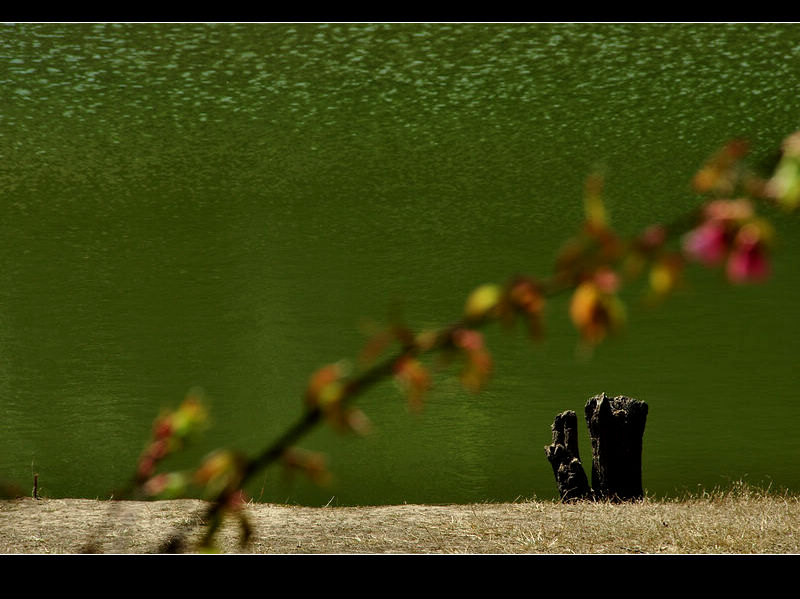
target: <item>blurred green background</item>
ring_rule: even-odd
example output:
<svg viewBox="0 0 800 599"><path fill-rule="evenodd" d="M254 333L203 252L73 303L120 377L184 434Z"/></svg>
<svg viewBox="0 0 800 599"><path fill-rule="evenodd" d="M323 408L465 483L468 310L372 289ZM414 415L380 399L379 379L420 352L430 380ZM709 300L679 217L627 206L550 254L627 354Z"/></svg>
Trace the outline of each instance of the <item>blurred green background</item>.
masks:
<svg viewBox="0 0 800 599"><path fill-rule="evenodd" d="M213 426L197 445L165 466L186 468L220 444L256 452L299 416L307 377L320 366L360 352L365 321L383 322L396 309L418 331L458 318L470 289L520 272L546 276L560 245L581 223L584 179L598 163L606 172L606 199L613 226L624 235L683 214L698 203L687 182L702 162L732 136L751 140L756 163L770 161L784 137L800 127L800 28L793 24L22 24L0 25L0 476L26 487L38 471L41 493L54 497L105 497L131 474L159 409L177 405L190 387L201 386L211 399ZM797 218L780 217L773 278L763 286L730 288L719 272L691 269L687 287L656 311L643 308L628 294L629 330L587 359L576 358L576 338L562 297L548 304L545 342L532 345L522 332L487 331L496 373L485 392L473 396L459 387L456 368L441 372L422 415L408 414L401 392L389 381L366 394L359 404L375 425L369 438L342 437L323 427L301 445L327 454L335 480L325 489L271 470L248 489L256 500L308 504L446 503L556 497L555 482L543 451L554 415L569 408L581 413L587 398L601 392L633 396L650 404L643 454L644 486L659 496L742 479L800 490L800 414L797 370L800 324L795 316L800 270ZM581 421L583 461L591 456Z"/></svg>

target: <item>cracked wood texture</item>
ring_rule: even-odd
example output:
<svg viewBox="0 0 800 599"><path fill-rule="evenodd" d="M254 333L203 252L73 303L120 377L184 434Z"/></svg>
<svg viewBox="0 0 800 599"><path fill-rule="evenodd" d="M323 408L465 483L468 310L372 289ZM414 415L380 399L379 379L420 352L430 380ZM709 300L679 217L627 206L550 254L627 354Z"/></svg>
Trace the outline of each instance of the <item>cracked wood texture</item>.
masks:
<svg viewBox="0 0 800 599"><path fill-rule="evenodd" d="M627 501L641 499L643 495L642 478L642 444L648 409L648 405L642 401L623 396L611 398L603 393L589 399L585 407L585 415L592 446L592 483L593 489L598 498L616 501Z"/></svg>
<svg viewBox="0 0 800 599"><path fill-rule="evenodd" d="M566 501L587 498L591 495L591 490L579 456L577 428L577 417L575 411L566 411L557 415L551 428L553 441L551 445L545 447L545 453L553 468L561 500Z"/></svg>
<svg viewBox="0 0 800 599"><path fill-rule="evenodd" d="M585 407L585 416L591 440L592 454L592 487L590 487L580 459L578 446L577 417L575 411L566 411L556 416L552 427L553 443L545 448L546 455L551 464L562 501L581 499L624 501L641 499L643 494L641 464L642 442L648 409L646 402L623 396L611 398L602 393L589 399Z"/></svg>

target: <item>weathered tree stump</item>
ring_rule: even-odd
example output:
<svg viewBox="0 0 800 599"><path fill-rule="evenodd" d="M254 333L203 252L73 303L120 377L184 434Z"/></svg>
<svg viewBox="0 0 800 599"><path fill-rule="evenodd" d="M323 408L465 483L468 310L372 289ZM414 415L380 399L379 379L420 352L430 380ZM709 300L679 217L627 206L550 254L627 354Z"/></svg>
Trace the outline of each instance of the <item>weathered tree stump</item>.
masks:
<svg viewBox="0 0 800 599"><path fill-rule="evenodd" d="M589 487L580 459L577 440L577 418L575 412L569 411L557 415L552 426L553 443L545 448L545 453L553 468L561 499L567 501L578 499L602 499L614 501L628 501L641 499L643 495L641 465L642 441L648 410L646 402L623 396L611 398L603 393L589 399L585 407L585 415L592 445L592 487Z"/></svg>
<svg viewBox="0 0 800 599"><path fill-rule="evenodd" d="M610 398L603 394L590 398L585 407L585 414L592 445L592 482L593 488L600 498L622 501L641 499L643 494L641 464L643 435L649 406L644 402L624 396Z"/></svg>
<svg viewBox="0 0 800 599"><path fill-rule="evenodd" d="M552 428L553 443L545 448L546 455L552 466L562 501L570 501L578 499L588 498L591 494L591 490L579 456L577 429L577 417L575 411L566 411L556 416Z"/></svg>

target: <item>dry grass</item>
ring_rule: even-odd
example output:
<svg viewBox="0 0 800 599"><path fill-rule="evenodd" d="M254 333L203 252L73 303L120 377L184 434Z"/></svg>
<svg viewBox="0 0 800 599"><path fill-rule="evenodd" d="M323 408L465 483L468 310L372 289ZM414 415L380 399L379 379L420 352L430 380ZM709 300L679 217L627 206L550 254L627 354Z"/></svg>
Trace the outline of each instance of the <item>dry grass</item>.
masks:
<svg viewBox="0 0 800 599"><path fill-rule="evenodd" d="M525 501L516 503L433 506L419 505L314 508L251 503L246 509L255 531L249 545L242 550L237 544L238 530L232 521L221 530L219 550L231 553L379 553L502 554L506 553L591 554L775 554L800 553L800 496L787 493L772 493L739 483L726 490L716 490L676 500L647 499L632 504L589 503L562 504L548 501ZM180 525L196 521L202 502L191 500L148 502L110 502L76 499L17 500L0 502L0 551L7 553L79 553L92 540L101 551L113 553L145 553L153 550Z"/></svg>

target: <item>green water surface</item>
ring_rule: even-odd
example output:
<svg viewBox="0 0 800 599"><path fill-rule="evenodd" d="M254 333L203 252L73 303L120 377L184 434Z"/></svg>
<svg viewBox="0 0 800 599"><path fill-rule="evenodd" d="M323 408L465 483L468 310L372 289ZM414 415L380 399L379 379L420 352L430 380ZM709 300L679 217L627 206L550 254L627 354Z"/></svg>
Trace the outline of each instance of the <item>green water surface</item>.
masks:
<svg viewBox="0 0 800 599"><path fill-rule="evenodd" d="M201 386L211 399L213 429L170 467L185 468L221 444L257 452L300 415L306 380L321 365L359 354L366 324L398 310L416 331L458 318L467 293L480 283L504 281L517 272L546 276L561 243L581 225L583 180L597 164L604 168L611 223L625 235L685 213L698 202L687 182L704 159L731 136L751 139L755 161L768 163L784 137L800 127L800 26L787 24L20 24L0 25L0 477L28 487L38 471L42 493L54 497L105 497L131 474L159 408L177 405L190 387ZM255 499L309 504L450 503L555 496L556 488L544 453L554 416L600 392L631 395L650 404L643 454L644 485L656 496L742 479L800 490L800 393L798 389L800 228L796 218L778 216L773 278L763 286L730 288L719 272L691 269L687 287L655 312L628 295L629 330L587 359L576 357L576 338L562 297L548 305L546 339L534 346L523 335L492 328L485 333L495 361L494 379L479 396L460 389L455 368L440 372L422 415L409 414L400 391L389 381L367 393L360 403L375 428L368 438L343 437L323 427L301 445L327 454L335 480L325 489L271 470L249 488Z"/></svg>

